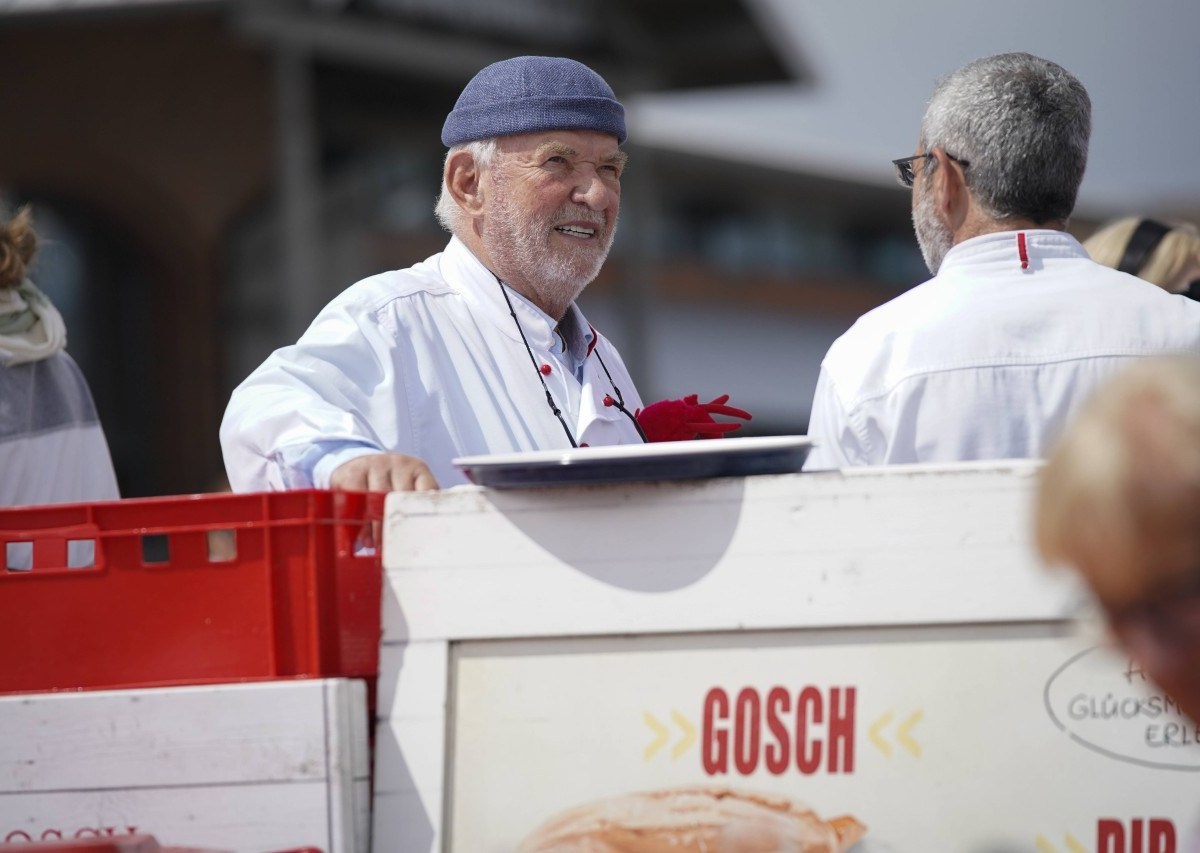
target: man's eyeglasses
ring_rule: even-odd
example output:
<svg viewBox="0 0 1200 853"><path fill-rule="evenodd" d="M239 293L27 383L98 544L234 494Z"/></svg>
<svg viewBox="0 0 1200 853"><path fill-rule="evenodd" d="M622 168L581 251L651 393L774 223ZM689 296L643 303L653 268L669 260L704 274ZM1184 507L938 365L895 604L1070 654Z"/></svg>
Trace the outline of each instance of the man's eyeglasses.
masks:
<svg viewBox="0 0 1200 853"><path fill-rule="evenodd" d="M904 187L909 188L913 186L915 175L913 165L915 161L929 159L934 156L931 151L926 153L898 159L892 161L895 168L897 181ZM970 165L968 161L960 159L948 153L945 155L952 161L957 163L964 168Z"/></svg>

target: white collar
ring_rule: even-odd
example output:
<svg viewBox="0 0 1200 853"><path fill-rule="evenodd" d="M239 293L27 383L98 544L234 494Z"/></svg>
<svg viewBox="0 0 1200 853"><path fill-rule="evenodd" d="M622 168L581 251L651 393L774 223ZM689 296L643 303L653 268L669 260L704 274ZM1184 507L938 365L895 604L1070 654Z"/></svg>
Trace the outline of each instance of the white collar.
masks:
<svg viewBox="0 0 1200 853"><path fill-rule="evenodd" d="M1089 258L1087 252L1073 236L1063 231L1047 229L1031 229L1020 231L1008 231L985 234L967 240L952 247L945 256L938 272L948 271L962 264L995 263L1013 263L1020 270L1023 241L1025 255L1031 262L1052 257L1065 258Z"/></svg>
<svg viewBox="0 0 1200 853"><path fill-rule="evenodd" d="M502 287L498 279L461 240L453 236L444 253L444 261L453 271L453 277L446 277L467 299L481 308L481 313L510 338L519 341L523 332L530 346L536 350L549 351L557 348L557 340L554 333L559 323L531 301L506 285ZM574 301L567 310L578 333L565 342L570 353L582 361L589 353L594 345L595 333ZM514 313L520 325L520 332L513 320ZM506 292L510 300L505 300Z"/></svg>

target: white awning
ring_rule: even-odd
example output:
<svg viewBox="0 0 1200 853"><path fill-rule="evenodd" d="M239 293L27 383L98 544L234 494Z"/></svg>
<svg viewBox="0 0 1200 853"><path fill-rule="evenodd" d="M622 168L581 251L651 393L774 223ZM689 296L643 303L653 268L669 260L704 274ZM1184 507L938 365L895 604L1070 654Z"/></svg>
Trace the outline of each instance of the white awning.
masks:
<svg viewBox="0 0 1200 853"><path fill-rule="evenodd" d="M997 3L933 0L863 3L834 0L750 0L767 33L778 40L781 54L802 58L816 82L808 87L780 84L678 93L646 94L628 98L631 138L642 144L881 185L893 181L890 160L913 152L925 103L937 79L973 59L1000 52L1027 51L1062 64L1085 84L1093 101L1093 132L1088 169L1081 191L1078 213L1094 217L1200 208L1200 111L1195 107L1200 80L1200 53L1195 44L1200 28L1200 4L1192 0L1059 0L1007 0Z"/></svg>

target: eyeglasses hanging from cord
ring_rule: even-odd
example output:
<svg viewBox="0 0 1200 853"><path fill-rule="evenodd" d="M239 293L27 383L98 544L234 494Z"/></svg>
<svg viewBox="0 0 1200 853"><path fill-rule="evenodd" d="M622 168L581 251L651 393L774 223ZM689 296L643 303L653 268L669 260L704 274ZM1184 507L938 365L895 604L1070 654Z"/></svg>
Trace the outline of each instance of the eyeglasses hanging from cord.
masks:
<svg viewBox="0 0 1200 853"><path fill-rule="evenodd" d="M495 276L496 280L528 354L535 372L543 388L550 409L561 425L572 447L576 448L580 447L556 403L525 335L505 286L499 277ZM648 443L648 439L636 418L625 406L622 393L614 381L598 349L594 352L611 386L613 394L604 396L604 405L615 407L631 421L643 443Z"/></svg>

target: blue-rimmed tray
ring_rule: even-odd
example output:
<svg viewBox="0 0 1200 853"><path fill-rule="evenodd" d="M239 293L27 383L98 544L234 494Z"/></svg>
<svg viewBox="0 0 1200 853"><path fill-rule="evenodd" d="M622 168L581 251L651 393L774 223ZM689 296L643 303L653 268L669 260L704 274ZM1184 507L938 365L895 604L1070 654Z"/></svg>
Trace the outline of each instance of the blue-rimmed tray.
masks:
<svg viewBox="0 0 1200 853"><path fill-rule="evenodd" d="M706 439L691 441L581 448L461 457L452 460L475 484L495 488L506 488L698 479L788 473L800 470L812 446L807 436L771 436L765 437Z"/></svg>

